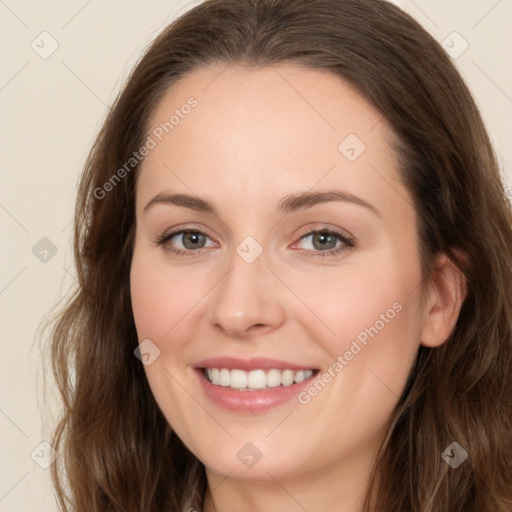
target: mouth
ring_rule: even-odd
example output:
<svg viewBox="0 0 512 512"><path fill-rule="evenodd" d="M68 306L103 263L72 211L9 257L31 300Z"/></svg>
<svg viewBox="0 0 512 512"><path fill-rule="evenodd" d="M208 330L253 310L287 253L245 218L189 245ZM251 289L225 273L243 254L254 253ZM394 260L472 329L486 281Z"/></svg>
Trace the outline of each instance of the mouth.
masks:
<svg viewBox="0 0 512 512"><path fill-rule="evenodd" d="M219 368L213 367L211 368L200 368L204 376L212 385L231 389L239 391L258 391L269 390L281 387L289 387L298 384L315 376L319 370L315 369L298 370L273 368L267 369L256 369L248 371L240 369Z"/></svg>
<svg viewBox="0 0 512 512"><path fill-rule="evenodd" d="M297 398L300 392L310 385L319 373L319 369L296 363L263 357L254 357L250 359L244 359L228 356L208 358L196 363L194 369L205 397L210 401L226 410L239 414L253 414L264 413L273 408Z"/></svg>

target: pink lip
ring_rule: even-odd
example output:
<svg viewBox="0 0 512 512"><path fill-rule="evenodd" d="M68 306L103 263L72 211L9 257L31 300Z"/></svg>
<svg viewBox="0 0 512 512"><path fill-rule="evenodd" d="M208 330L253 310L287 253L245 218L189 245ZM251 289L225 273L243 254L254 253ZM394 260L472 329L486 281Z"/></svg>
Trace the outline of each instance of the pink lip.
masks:
<svg viewBox="0 0 512 512"><path fill-rule="evenodd" d="M313 376L301 382L288 386L280 386L259 391L237 390L227 387L212 384L206 377L204 368L216 368L239 369L246 371L261 369L267 370L273 368L297 371L311 369L305 366L292 364L281 361L263 358L255 358L248 360L243 360L225 357L227 358L211 358L199 362L195 368L195 372L206 395L216 404L230 411L242 413L264 413L270 409L290 400L295 397L315 379L318 372L314 371Z"/></svg>
<svg viewBox="0 0 512 512"><path fill-rule="evenodd" d="M194 366L197 368L215 368L238 369L248 371L259 369L267 370L275 368L284 370L288 369L296 371L314 369L310 366L305 366L286 362L274 359L258 357L244 360L244 359L229 357L217 357L205 359L199 362Z"/></svg>

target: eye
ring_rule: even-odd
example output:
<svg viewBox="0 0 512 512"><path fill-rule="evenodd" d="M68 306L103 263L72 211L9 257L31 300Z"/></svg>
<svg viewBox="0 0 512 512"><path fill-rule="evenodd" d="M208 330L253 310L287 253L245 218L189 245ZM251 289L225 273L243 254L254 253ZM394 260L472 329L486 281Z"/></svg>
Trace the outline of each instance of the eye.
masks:
<svg viewBox="0 0 512 512"><path fill-rule="evenodd" d="M170 233L166 233L159 237L155 242L158 246L165 246L165 250L178 256L188 256L195 255L201 251L197 251L205 247L205 241L209 238L207 234L197 229L183 229L181 230L177 230ZM179 248L175 248L175 244L181 241L183 249Z"/></svg>
<svg viewBox="0 0 512 512"><path fill-rule="evenodd" d="M300 249L301 253L309 257L316 257L335 256L354 246L354 240L340 232L328 227L324 227L311 230L300 237L300 241L311 238L310 243L313 247L312 249ZM165 233L155 240L155 244L159 246L164 246L166 251L177 256L196 256L203 253L201 250L208 246L204 245L209 238L207 234L198 229L192 229L188 228L174 231L169 233ZM214 242L210 247L217 245ZM181 249L178 244L182 245Z"/></svg>
<svg viewBox="0 0 512 512"><path fill-rule="evenodd" d="M310 250L300 250L303 254L309 257L314 257L318 256L322 257L329 256L334 256L339 254L354 246L354 240L339 232L330 228L324 227L311 230L306 234L301 236L300 240L311 238L311 244L313 247L313 252ZM340 242L338 246L336 244Z"/></svg>

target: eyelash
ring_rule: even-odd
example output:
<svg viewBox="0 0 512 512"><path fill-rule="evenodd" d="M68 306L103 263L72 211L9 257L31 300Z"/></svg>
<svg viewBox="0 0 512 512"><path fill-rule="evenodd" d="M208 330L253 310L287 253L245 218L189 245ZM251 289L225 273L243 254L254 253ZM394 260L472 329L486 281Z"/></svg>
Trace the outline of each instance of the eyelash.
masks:
<svg viewBox="0 0 512 512"><path fill-rule="evenodd" d="M314 234L321 233L337 237L344 245L338 248L321 251L301 250L302 254L308 257L316 257L337 256L348 249L354 247L354 240L346 236L340 232L324 226L321 228L316 228L309 231L301 236L300 240ZM171 232L162 234L154 243L159 246L163 246L176 235L188 233L198 233L209 238L207 234L198 229L182 229ZM197 255L200 249L198 250L185 250L166 247L166 251L170 252L177 256L190 256Z"/></svg>

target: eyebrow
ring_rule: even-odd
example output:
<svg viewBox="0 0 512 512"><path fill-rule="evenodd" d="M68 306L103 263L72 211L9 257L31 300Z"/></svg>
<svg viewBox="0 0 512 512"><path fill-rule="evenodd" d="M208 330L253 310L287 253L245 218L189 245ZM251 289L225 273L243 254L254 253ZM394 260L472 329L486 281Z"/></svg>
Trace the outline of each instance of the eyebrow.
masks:
<svg viewBox="0 0 512 512"><path fill-rule="evenodd" d="M310 191L289 194L279 201L277 211L286 214L295 211L310 208L317 204L336 201L355 204L367 208L381 218L381 212L373 205L365 200L346 191L340 190ZM144 209L144 213L151 207L157 204L166 204L184 207L193 210L210 214L217 216L217 212L213 204L208 201L195 196L180 193L174 194L162 193L155 196L148 202Z"/></svg>

